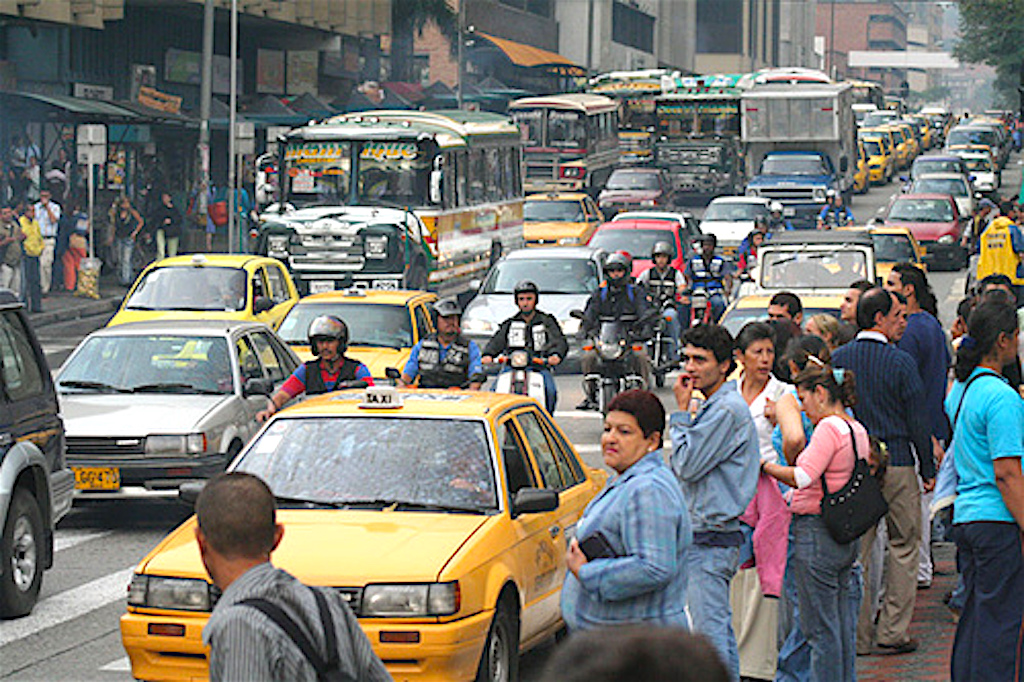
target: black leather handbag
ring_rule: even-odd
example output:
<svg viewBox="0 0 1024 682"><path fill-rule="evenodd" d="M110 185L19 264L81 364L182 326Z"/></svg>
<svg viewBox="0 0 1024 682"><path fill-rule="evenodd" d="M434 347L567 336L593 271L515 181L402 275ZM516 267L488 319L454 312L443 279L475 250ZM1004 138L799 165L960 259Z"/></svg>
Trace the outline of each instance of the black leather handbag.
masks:
<svg viewBox="0 0 1024 682"><path fill-rule="evenodd" d="M866 460L860 458L855 435L851 425L844 420L850 433L854 451L855 465L849 481L839 490L833 493L828 490L824 473L822 477L823 498L821 507L823 521L832 538L839 544L847 544L859 538L877 523L888 511L888 505L883 495L879 481L871 474L870 465Z"/></svg>

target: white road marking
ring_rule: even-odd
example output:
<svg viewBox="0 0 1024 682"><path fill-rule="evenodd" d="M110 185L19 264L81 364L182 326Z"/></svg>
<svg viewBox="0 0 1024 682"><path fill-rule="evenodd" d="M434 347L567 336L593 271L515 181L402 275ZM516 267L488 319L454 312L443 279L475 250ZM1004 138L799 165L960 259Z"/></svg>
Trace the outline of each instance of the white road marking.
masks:
<svg viewBox="0 0 1024 682"><path fill-rule="evenodd" d="M555 419L562 418L598 419L603 419L603 415L595 411L556 411L554 414Z"/></svg>
<svg viewBox="0 0 1024 682"><path fill-rule="evenodd" d="M126 656L100 667L99 670L103 671L118 672L131 672L131 668L130 659Z"/></svg>
<svg viewBox="0 0 1024 682"><path fill-rule="evenodd" d="M581 445L577 444L575 447L576 451L581 454L587 453L591 453L600 452L601 448L600 444L587 444Z"/></svg>
<svg viewBox="0 0 1024 682"><path fill-rule="evenodd" d="M69 529L67 530L57 530L54 545L54 551L58 552L69 549L80 544L111 535L113 531L96 532L76 529Z"/></svg>
<svg viewBox="0 0 1024 682"><path fill-rule="evenodd" d="M134 566L120 571L112 573L40 601L30 615L21 619L4 622L0 627L0 647L15 641L66 622L116 601L125 599Z"/></svg>

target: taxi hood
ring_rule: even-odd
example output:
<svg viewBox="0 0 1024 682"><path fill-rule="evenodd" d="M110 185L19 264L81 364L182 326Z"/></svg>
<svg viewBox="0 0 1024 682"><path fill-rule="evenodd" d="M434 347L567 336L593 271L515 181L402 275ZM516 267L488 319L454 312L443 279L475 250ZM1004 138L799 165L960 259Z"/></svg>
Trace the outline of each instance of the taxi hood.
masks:
<svg viewBox="0 0 1024 682"><path fill-rule="evenodd" d="M393 512L326 510L286 510L278 510L278 520L285 528L283 540L272 556L273 563L308 584L335 586L361 586L370 582L431 582L436 580L449 560L470 537L492 517L481 515L417 512ZM140 565L138 570L152 575L207 578L194 533L196 523L194 515L160 543Z"/></svg>

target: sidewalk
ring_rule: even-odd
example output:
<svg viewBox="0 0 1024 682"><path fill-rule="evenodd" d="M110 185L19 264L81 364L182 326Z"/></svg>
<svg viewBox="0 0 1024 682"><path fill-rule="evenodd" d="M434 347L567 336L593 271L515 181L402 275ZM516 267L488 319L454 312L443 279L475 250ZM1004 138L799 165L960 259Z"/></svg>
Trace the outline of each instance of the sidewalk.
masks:
<svg viewBox="0 0 1024 682"><path fill-rule="evenodd" d="M71 292L52 292L43 299L43 312L29 314L29 319L34 329L78 319L100 315L111 315L120 305L128 288L118 284L114 278L105 275L100 277L100 299L95 299L76 296Z"/></svg>
<svg viewBox="0 0 1024 682"><path fill-rule="evenodd" d="M938 543L933 547L936 572L930 589L918 591L914 615L910 631L911 636L919 641L921 647L912 654L892 656L866 656L857 658L857 677L860 682L889 682L901 680L908 682L934 682L950 680L950 658L954 634L956 628L949 610L943 602L943 597L955 586L955 546L951 543Z"/></svg>

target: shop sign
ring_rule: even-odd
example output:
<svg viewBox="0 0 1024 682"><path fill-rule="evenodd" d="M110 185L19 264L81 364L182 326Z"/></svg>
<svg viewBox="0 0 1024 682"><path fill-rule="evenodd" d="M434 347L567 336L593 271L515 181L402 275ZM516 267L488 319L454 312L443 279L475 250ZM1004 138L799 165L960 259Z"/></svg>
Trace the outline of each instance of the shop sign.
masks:
<svg viewBox="0 0 1024 682"><path fill-rule="evenodd" d="M288 147L285 154L285 160L297 163L321 163L340 159L347 154L347 145L339 143L308 143L301 145L296 145Z"/></svg>
<svg viewBox="0 0 1024 682"><path fill-rule="evenodd" d="M84 99L101 100L111 101L114 97L114 87L82 83L73 83L73 96Z"/></svg>
<svg viewBox="0 0 1024 682"><path fill-rule="evenodd" d="M181 97L161 92L152 87L144 86L140 86L137 99L138 103L153 109L174 114L179 114L181 109L182 99Z"/></svg>
<svg viewBox="0 0 1024 682"><path fill-rule="evenodd" d="M360 156L361 159L370 159L378 161L415 160L418 155L418 151L416 143L371 142L363 146Z"/></svg>

